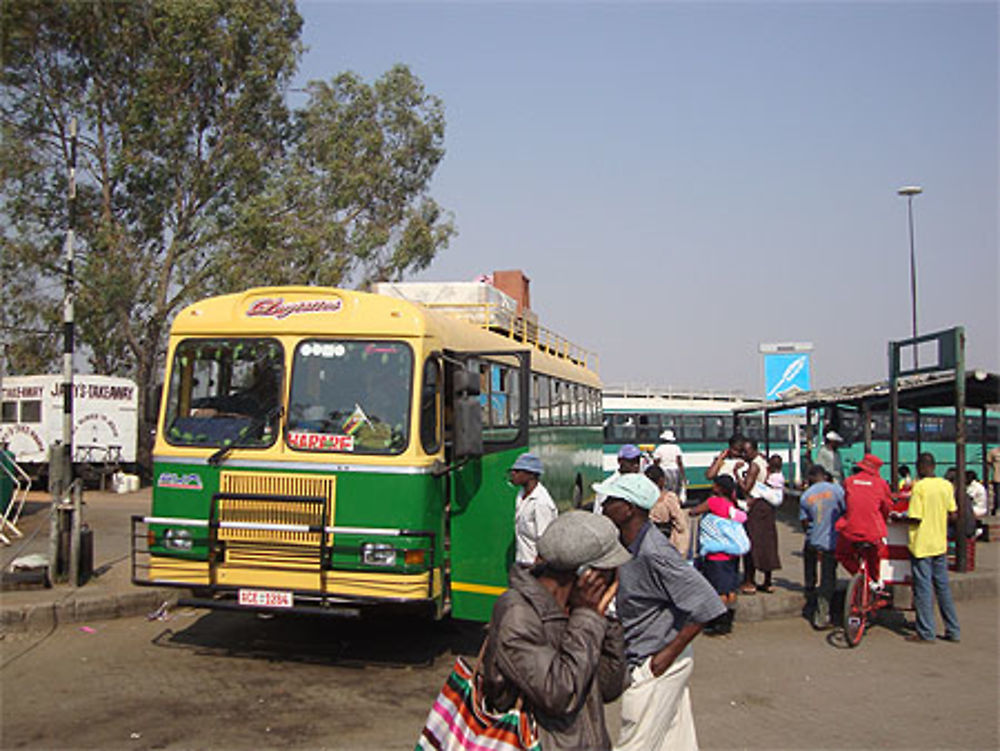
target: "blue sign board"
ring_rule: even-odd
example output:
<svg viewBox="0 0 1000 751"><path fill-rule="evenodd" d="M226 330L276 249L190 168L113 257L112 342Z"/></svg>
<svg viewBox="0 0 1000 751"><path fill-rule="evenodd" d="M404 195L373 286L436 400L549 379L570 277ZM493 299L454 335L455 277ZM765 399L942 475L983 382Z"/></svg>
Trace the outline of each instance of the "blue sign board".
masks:
<svg viewBox="0 0 1000 751"><path fill-rule="evenodd" d="M775 400L784 394L790 395L811 389L810 352L795 352L793 353L768 353L764 355L765 395L765 400Z"/></svg>

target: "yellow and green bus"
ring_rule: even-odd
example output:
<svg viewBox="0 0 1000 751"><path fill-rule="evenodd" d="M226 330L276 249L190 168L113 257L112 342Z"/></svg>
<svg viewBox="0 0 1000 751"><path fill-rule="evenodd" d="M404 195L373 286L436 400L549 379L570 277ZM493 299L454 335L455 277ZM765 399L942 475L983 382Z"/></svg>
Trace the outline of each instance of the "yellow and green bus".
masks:
<svg viewBox="0 0 1000 751"><path fill-rule="evenodd" d="M210 608L313 612L352 618L401 608L435 617L488 620L495 598L505 590L513 558L515 489L508 482L508 469L519 453L532 450L544 460L544 483L561 509L582 505L602 471L601 388L594 357L520 317L476 308L470 316L388 296L329 288L283 287L257 289L203 300L180 311L172 326L154 451L152 509L148 516L133 518L133 580L137 585L176 586L193 590L184 603Z"/></svg>

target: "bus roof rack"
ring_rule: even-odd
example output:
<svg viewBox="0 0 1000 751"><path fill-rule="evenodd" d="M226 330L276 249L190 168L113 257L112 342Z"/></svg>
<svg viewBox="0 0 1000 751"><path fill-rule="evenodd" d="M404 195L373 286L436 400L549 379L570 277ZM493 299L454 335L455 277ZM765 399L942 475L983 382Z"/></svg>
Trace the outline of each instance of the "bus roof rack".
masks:
<svg viewBox="0 0 1000 751"><path fill-rule="evenodd" d="M512 297L488 283L473 282L383 282L372 285L373 293L404 299L443 314L466 321L472 324L531 346L552 356L569 361L596 373L599 368L599 359L596 353L574 344L564 337L539 324L537 314L521 305Z"/></svg>

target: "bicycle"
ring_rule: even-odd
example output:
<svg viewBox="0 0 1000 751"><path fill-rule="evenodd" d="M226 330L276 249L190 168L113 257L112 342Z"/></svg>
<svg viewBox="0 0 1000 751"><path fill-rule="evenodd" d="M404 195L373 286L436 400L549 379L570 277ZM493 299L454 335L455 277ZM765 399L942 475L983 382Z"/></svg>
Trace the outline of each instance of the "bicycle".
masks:
<svg viewBox="0 0 1000 751"><path fill-rule="evenodd" d="M858 553L859 568L850 583L845 596L843 624L846 641L851 648L856 647L860 644L874 612L892 605L892 597L884 592L873 590L871 586L866 553L876 547L872 542L853 542L853 549Z"/></svg>

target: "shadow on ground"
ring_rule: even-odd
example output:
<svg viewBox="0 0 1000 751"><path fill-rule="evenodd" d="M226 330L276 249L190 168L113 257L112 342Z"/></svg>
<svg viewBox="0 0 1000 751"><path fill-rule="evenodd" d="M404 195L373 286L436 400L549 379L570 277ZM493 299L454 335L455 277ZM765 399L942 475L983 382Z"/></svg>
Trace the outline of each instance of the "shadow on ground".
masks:
<svg viewBox="0 0 1000 751"><path fill-rule="evenodd" d="M253 613L213 611L201 615L184 628L167 628L152 640L157 647L192 650L197 653L277 661L335 665L339 667L408 667L429 666L441 655L477 655L485 633L483 624L447 619L437 622L401 616L371 620L347 620L308 615L284 614L264 617ZM174 613L174 622L181 626L180 614Z"/></svg>

